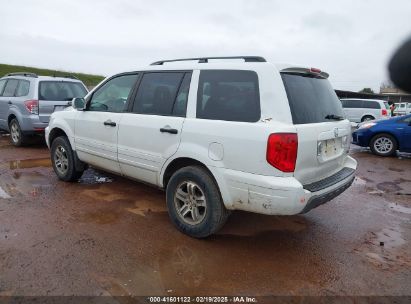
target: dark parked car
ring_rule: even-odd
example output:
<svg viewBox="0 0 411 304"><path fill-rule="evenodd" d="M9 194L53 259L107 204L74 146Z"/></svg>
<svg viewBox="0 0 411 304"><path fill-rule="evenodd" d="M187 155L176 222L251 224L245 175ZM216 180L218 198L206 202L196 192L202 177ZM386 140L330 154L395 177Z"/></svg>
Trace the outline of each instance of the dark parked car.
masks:
<svg viewBox="0 0 411 304"><path fill-rule="evenodd" d="M369 147L374 154L381 156L389 156L394 154L398 150L402 152L411 152L411 115L406 115L385 120L368 122L361 124L357 130L353 134L353 143L360 146Z"/></svg>

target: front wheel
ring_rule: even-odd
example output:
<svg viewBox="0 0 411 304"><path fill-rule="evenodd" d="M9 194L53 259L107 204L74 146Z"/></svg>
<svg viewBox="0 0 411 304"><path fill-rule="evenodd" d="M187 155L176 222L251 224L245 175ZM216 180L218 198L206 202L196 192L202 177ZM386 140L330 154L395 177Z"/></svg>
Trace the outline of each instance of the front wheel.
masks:
<svg viewBox="0 0 411 304"><path fill-rule="evenodd" d="M228 218L229 212L224 206L222 199L215 181L205 169L195 166L189 166L181 169L174 173L167 186L166 194L167 196L167 204L169 215L173 223L179 230L188 235L197 238L204 238L218 231L224 224Z"/></svg>
<svg viewBox="0 0 411 304"><path fill-rule="evenodd" d="M52 142L51 149L51 159L53 168L56 174L60 180L67 181L76 181L80 178L83 173L83 170L80 171L76 170L74 158L74 153L67 137L62 136L57 138Z"/></svg>
<svg viewBox="0 0 411 304"><path fill-rule="evenodd" d="M384 134L379 134L373 137L370 143L370 148L373 153L380 156L390 156L394 154L397 149L397 142L395 138L389 134L385 134L383 133Z"/></svg>

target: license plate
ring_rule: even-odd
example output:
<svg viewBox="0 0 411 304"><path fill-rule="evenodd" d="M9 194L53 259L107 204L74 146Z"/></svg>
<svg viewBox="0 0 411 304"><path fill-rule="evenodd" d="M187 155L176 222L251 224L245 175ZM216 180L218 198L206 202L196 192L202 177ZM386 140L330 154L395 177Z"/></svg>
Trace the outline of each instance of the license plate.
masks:
<svg viewBox="0 0 411 304"><path fill-rule="evenodd" d="M57 111L61 111L65 109L67 107L65 106L55 106L54 111L56 112Z"/></svg>
<svg viewBox="0 0 411 304"><path fill-rule="evenodd" d="M336 144L336 140L334 139L330 139L325 141L325 151L324 151L326 156L329 157L336 155L337 149Z"/></svg>

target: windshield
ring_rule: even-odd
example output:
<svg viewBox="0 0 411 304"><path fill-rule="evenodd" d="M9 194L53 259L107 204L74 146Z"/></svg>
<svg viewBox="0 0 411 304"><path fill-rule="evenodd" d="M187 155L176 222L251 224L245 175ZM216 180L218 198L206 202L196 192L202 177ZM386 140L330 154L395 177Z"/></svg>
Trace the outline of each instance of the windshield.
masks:
<svg viewBox="0 0 411 304"><path fill-rule="evenodd" d="M87 93L87 91L81 83L77 82L52 81L51 81L41 81L39 85L39 100L62 101L71 101L73 98L78 97L83 98Z"/></svg>
<svg viewBox="0 0 411 304"><path fill-rule="evenodd" d="M331 85L327 79L317 77L310 75L286 73L281 74L285 86L288 98L294 124L303 124L327 122L343 119L344 115L341 103Z"/></svg>

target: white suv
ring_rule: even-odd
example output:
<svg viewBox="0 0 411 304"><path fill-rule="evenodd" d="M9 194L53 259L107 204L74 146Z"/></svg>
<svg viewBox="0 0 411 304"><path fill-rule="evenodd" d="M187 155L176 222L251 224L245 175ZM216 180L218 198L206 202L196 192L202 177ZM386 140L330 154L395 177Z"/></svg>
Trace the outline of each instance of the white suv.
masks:
<svg viewBox="0 0 411 304"><path fill-rule="evenodd" d="M179 230L193 237L206 237L222 227L232 209L272 215L287 215L305 213L337 196L350 186L353 180L357 164L348 154L351 137L350 121L344 119L341 104L327 79L328 74L317 69L287 65L275 66L268 63L262 57L209 57L160 61L138 71L119 74L106 79L85 97L72 100L74 109L53 113L46 134L46 141L51 150L53 168L59 178L65 182L79 179L87 164L165 189L167 207L172 221Z"/></svg>

